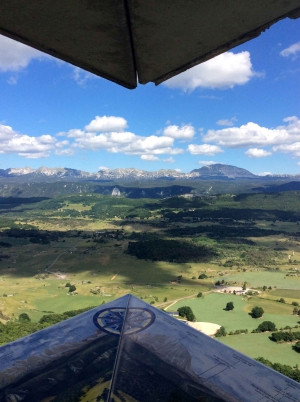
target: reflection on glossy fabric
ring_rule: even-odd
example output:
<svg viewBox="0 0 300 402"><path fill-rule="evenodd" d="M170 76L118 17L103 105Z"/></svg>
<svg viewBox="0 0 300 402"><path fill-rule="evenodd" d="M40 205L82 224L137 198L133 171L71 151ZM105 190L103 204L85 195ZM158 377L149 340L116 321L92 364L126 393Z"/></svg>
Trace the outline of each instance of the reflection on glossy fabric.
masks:
<svg viewBox="0 0 300 402"><path fill-rule="evenodd" d="M120 402L219 402L223 401L264 402L300 402L300 384L293 381L207 336L130 295L126 296L77 316L0 348L0 402L81 402L99 402L103 401Z"/></svg>

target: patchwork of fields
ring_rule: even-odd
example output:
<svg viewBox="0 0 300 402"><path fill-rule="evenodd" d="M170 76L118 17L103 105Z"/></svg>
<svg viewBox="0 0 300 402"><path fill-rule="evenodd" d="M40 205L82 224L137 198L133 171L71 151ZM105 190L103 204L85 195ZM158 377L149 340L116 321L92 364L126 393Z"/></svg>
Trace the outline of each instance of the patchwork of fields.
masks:
<svg viewBox="0 0 300 402"><path fill-rule="evenodd" d="M171 305L170 311L186 305L191 307L198 321L211 322L225 327L227 332L247 328L248 334L226 336L219 340L253 357L262 356L272 361L295 365L299 357L289 344L278 345L268 339L268 334L251 334L261 320L252 319L249 313L254 306L262 306L265 312L263 319L274 322L278 328L293 327L300 321L300 317L293 313L293 303L300 303L300 238L297 203L289 200L287 195L276 197L276 204L272 203L272 195L258 195L235 198L224 195L211 198L192 198L174 197L162 200L144 199L132 200L92 194L59 197L0 210L0 304L0 322L17 321L20 314L27 313L32 322L36 322L44 315L100 305L130 292L159 308ZM255 294L246 296L214 293L218 288L217 283L239 289L245 284ZM234 311L224 311L227 301L234 301ZM74 285L77 290L70 292L68 285ZM298 200L298 193L289 197ZM204 298L195 297L200 291ZM285 303L277 302L282 297Z"/></svg>

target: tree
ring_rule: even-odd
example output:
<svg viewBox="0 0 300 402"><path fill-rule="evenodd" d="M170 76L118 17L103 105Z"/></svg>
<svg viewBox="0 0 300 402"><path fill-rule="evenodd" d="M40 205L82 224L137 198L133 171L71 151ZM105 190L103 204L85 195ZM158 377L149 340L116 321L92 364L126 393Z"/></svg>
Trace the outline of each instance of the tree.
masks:
<svg viewBox="0 0 300 402"><path fill-rule="evenodd" d="M293 311L293 315L297 315L299 310L298 309L297 307L294 307Z"/></svg>
<svg viewBox="0 0 300 402"><path fill-rule="evenodd" d="M202 298L203 295L202 292L200 292L197 294L197 298Z"/></svg>
<svg viewBox="0 0 300 402"><path fill-rule="evenodd" d="M294 306L299 306L299 303L295 301L293 301L292 304Z"/></svg>
<svg viewBox="0 0 300 402"><path fill-rule="evenodd" d="M70 285L69 290L69 292L73 292L76 291L76 286L74 285Z"/></svg>
<svg viewBox="0 0 300 402"><path fill-rule="evenodd" d="M276 325L273 322L269 321L263 321L258 327L256 331L259 332L273 331L277 331Z"/></svg>
<svg viewBox="0 0 300 402"><path fill-rule="evenodd" d="M65 287L70 287L71 285L71 283L67 282L69 283L66 283Z"/></svg>
<svg viewBox="0 0 300 402"><path fill-rule="evenodd" d="M234 309L234 305L233 302L228 302L226 305L226 310L228 311L232 311Z"/></svg>
<svg viewBox="0 0 300 402"><path fill-rule="evenodd" d="M227 333L224 326L221 326L217 331L215 335L215 337L219 337L226 336L227 334Z"/></svg>
<svg viewBox="0 0 300 402"><path fill-rule="evenodd" d="M245 291L247 287L247 282L244 282L243 287L242 285L242 290Z"/></svg>
<svg viewBox="0 0 300 402"><path fill-rule="evenodd" d="M263 286L263 291L266 291L267 290L267 286Z"/></svg>
<svg viewBox="0 0 300 402"><path fill-rule="evenodd" d="M23 313L19 315L19 322L31 322L31 320L27 313Z"/></svg>
<svg viewBox="0 0 300 402"><path fill-rule="evenodd" d="M281 303L286 303L285 299L284 298L281 298L277 301Z"/></svg>
<svg viewBox="0 0 300 402"><path fill-rule="evenodd" d="M196 321L196 318L192 310L189 306L185 306L178 308L178 312L181 317L185 317L188 321Z"/></svg>
<svg viewBox="0 0 300 402"><path fill-rule="evenodd" d="M164 300L164 302L167 302L167 297L165 297Z"/></svg>
<svg viewBox="0 0 300 402"><path fill-rule="evenodd" d="M254 307L253 307L251 311L253 319L254 318L259 318L263 316L264 312L263 308L256 306Z"/></svg>
<svg viewBox="0 0 300 402"><path fill-rule="evenodd" d="M300 341L296 342L294 346L294 350L296 350L299 354L300 352Z"/></svg>
<svg viewBox="0 0 300 402"><path fill-rule="evenodd" d="M208 278L206 274L200 274L198 278L199 279L204 279Z"/></svg>

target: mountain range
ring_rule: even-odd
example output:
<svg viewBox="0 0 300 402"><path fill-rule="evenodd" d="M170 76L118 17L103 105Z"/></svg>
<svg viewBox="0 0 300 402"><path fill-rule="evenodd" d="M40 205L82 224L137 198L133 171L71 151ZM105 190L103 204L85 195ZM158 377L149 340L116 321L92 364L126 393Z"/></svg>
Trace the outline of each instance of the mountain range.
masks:
<svg viewBox="0 0 300 402"><path fill-rule="evenodd" d="M0 169L0 178L5 180L6 178L19 179L22 181L55 181L94 180L99 181L128 180L154 180L163 179L167 180L186 179L215 180L271 180L285 179L286 180L300 181L300 174L294 175L270 175L262 176L254 174L245 169L230 165L220 164L219 163L195 169L188 173L183 173L176 170L168 169L162 169L157 171L151 172L134 168L103 169L93 173L75 169L67 168L54 168L42 167L35 169L30 167L16 168Z"/></svg>

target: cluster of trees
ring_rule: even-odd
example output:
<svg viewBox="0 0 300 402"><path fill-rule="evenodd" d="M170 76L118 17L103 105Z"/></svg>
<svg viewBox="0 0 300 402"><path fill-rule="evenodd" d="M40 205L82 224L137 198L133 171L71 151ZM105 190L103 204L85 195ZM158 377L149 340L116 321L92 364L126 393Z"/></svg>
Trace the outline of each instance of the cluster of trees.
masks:
<svg viewBox="0 0 300 402"><path fill-rule="evenodd" d="M259 318L263 316L264 312L263 308L258 306L256 306L252 308L251 313L252 317L255 318Z"/></svg>
<svg viewBox="0 0 300 402"><path fill-rule="evenodd" d="M69 283L66 283L65 287L69 288L68 290L70 293L76 291L76 286L71 284L72 283L67 282Z"/></svg>
<svg viewBox="0 0 300 402"><path fill-rule="evenodd" d="M10 321L5 325L0 322L0 345L2 345L23 337L57 323L77 315L94 308L95 307L88 307L83 309L67 311L63 313L59 314L49 314L42 316L39 322L31 322L31 319L27 313L23 313L19 315L18 320L14 321Z"/></svg>
<svg viewBox="0 0 300 402"><path fill-rule="evenodd" d="M227 335L227 333L224 326L221 326L217 331L215 335L215 337L222 337Z"/></svg>
<svg viewBox="0 0 300 402"><path fill-rule="evenodd" d="M300 333L299 331L293 332L279 331L271 334L271 340L272 340L278 343L287 342L299 341L300 339Z"/></svg>
<svg viewBox="0 0 300 402"><path fill-rule="evenodd" d="M33 243L48 244L52 241L58 241L59 238L62 237L66 236L66 232L50 231L41 231L37 229L12 228L4 231L2 233L3 236L18 238L29 238L29 241Z"/></svg>
<svg viewBox="0 0 300 402"><path fill-rule="evenodd" d="M286 303L285 299L283 298L281 298L277 300L277 302L284 303Z"/></svg>
<svg viewBox="0 0 300 402"><path fill-rule="evenodd" d="M270 361L262 357L260 357L256 359L256 360L265 365L294 380L300 383L300 371L297 367L295 370L292 366L285 365L278 363L273 363Z"/></svg>
<svg viewBox="0 0 300 402"><path fill-rule="evenodd" d="M276 325L273 322L269 321L263 321L258 327L251 332L254 333L258 333L270 331L277 331Z"/></svg>
<svg viewBox="0 0 300 402"><path fill-rule="evenodd" d="M225 284L225 281L223 280L220 281L221 280L216 281L215 284L216 286L220 286Z"/></svg>
<svg viewBox="0 0 300 402"><path fill-rule="evenodd" d="M245 334L247 334L248 333L248 329L241 329L239 330L231 331L227 334L230 335Z"/></svg>
<svg viewBox="0 0 300 402"><path fill-rule="evenodd" d="M259 237L272 236L281 234L281 231L277 231L268 229L263 229L256 227L238 227L226 226L212 225L210 226L186 227L170 229L166 232L172 236L177 237L192 236L202 234L204 233L211 238L215 238L217 239L224 238L251 237Z"/></svg>
<svg viewBox="0 0 300 402"><path fill-rule="evenodd" d="M180 316L185 318L189 321L196 321L196 318L192 310L189 306L185 306L178 308L179 317Z"/></svg>
<svg viewBox="0 0 300 402"><path fill-rule="evenodd" d="M155 240L131 242L128 243L128 247L126 251L128 254L133 255L140 259L146 259L154 261L163 261L183 263L186 262L197 262L201 261L206 262L213 258L216 254L213 250L205 246L195 246L194 244L187 242L182 242L175 240L161 240Z"/></svg>
<svg viewBox="0 0 300 402"><path fill-rule="evenodd" d="M234 308L234 303L232 302L227 302L225 309L227 311L232 311Z"/></svg>
<svg viewBox="0 0 300 402"><path fill-rule="evenodd" d="M6 248L12 247L12 244L7 242L0 241L0 246L3 247L8 247Z"/></svg>
<svg viewBox="0 0 300 402"><path fill-rule="evenodd" d="M297 307L299 307L299 303L295 301L293 301L292 304L294 307L293 311L293 315L299 315L300 317L300 309Z"/></svg>

